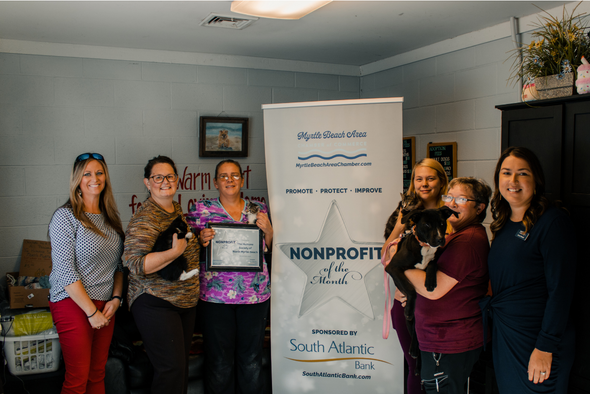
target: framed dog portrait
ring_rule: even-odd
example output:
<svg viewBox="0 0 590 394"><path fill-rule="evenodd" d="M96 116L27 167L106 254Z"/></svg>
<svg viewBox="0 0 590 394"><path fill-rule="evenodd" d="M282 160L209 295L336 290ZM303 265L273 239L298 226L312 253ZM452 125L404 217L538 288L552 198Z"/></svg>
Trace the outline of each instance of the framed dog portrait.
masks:
<svg viewBox="0 0 590 394"><path fill-rule="evenodd" d="M208 117L202 116L200 119L200 128L199 133L200 137L199 152L199 157L248 157L248 126L249 118L225 117Z"/></svg>

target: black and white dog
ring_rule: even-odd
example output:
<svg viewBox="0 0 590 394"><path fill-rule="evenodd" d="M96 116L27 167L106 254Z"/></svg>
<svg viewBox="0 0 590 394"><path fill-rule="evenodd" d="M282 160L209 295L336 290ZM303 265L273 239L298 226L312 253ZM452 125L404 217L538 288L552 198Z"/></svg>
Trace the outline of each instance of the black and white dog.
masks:
<svg viewBox="0 0 590 394"><path fill-rule="evenodd" d="M166 251L172 248L173 234L177 234L177 238L180 239L186 238L188 240L194 236L190 231L186 223L182 220L182 216L179 215L170 225L170 226L159 235L153 247L152 252ZM162 278L171 281L179 280L183 281L192 277L198 273L199 269L194 269L187 273L188 266L186 257L181 255L172 262L158 271L157 272Z"/></svg>
<svg viewBox="0 0 590 394"><path fill-rule="evenodd" d="M412 231L403 236L397 247L397 251L385 269L393 279L396 286L407 298L406 305L404 311L408 328L412 338L410 350L410 355L415 358L419 355L418 344L415 331L414 311L416 299L416 290L405 274L406 270L414 268L425 270L426 274L425 286L428 291L433 291L437 285L436 273L437 267L435 256L437 249L445 245L445 234L447 226L446 220L452 215L458 217L458 213L445 206L438 209L414 210L402 217L402 224L407 224L413 223Z"/></svg>

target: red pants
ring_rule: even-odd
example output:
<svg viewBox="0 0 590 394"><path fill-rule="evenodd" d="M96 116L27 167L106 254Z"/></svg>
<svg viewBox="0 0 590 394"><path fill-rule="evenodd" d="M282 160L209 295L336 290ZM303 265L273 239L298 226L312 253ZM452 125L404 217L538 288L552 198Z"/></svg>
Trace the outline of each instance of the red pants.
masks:
<svg viewBox="0 0 590 394"><path fill-rule="evenodd" d="M70 298L55 303L49 302L50 309L57 329L66 369L65 378L61 393L66 394L101 394L105 393L104 381L106 364L115 321L113 316L109 325L100 329L93 329L84 311ZM106 302L93 300L98 310L102 310Z"/></svg>

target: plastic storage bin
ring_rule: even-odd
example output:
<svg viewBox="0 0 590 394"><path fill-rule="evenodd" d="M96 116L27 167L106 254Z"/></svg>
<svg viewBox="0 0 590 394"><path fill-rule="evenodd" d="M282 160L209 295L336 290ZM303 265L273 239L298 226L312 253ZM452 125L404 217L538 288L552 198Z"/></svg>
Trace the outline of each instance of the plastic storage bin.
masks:
<svg viewBox="0 0 590 394"><path fill-rule="evenodd" d="M59 343L58 334L50 334L46 335L39 335L8 337L3 338L5 358L10 372L14 375L25 375L43 373L55 371L59 368L61 353L61 348Z"/></svg>

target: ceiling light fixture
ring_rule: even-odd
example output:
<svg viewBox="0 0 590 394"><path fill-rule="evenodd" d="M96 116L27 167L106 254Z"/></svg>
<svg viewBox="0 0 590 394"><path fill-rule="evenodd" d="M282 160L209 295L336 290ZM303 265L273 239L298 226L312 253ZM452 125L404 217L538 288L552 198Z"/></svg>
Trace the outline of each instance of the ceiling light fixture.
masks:
<svg viewBox="0 0 590 394"><path fill-rule="evenodd" d="M267 18L282 19L299 19L331 2L333 0L321 1L282 1L234 0L231 5L231 11L237 13Z"/></svg>

